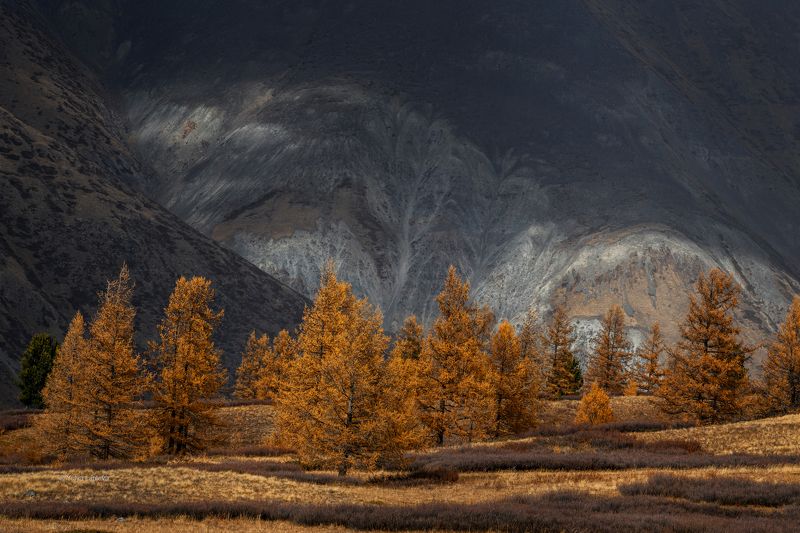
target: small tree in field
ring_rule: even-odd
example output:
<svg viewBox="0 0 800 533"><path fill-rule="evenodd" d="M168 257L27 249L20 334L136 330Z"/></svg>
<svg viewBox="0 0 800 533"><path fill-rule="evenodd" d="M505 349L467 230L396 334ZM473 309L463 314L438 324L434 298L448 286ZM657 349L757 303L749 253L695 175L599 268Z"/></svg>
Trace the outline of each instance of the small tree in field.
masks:
<svg viewBox="0 0 800 533"><path fill-rule="evenodd" d="M663 337L658 322L652 326L649 336L636 352L636 355L638 360L635 371L635 376L640 392L647 395L651 395L655 393L659 387L663 378L663 371L661 359L665 349Z"/></svg>
<svg viewBox="0 0 800 533"><path fill-rule="evenodd" d="M182 454L205 449L212 440L211 430L217 423L213 405L208 402L218 394L225 381L225 371L221 368L220 353L212 339L214 329L222 318L223 311L213 311L212 306L215 294L210 281L202 277L185 278L181 277L177 282L159 326L160 342L151 344L151 350L155 355L155 365L158 375L152 386L154 406L152 421L155 432L162 439L164 451L169 454Z"/></svg>
<svg viewBox="0 0 800 533"><path fill-rule="evenodd" d="M86 389L83 381L86 377L83 366L86 348L84 317L78 311L71 322L62 344L59 348L54 360L52 370L49 374L42 394L46 410L44 415L36 418L35 426L46 451L54 454L61 459L79 455L85 451L80 433L86 425L84 408L85 403L82 397Z"/></svg>
<svg viewBox="0 0 800 533"><path fill-rule="evenodd" d="M277 387L273 386L268 388L260 385L268 385L264 379L267 372L274 374L273 363L275 359L269 338L265 333L258 337L253 330L249 336L242 357L242 361L236 372L236 381L234 389L234 397L245 400L262 399L273 395Z"/></svg>
<svg viewBox="0 0 800 533"><path fill-rule="evenodd" d="M382 315L365 301L354 296L350 285L337 280L333 266L330 262L326 267L313 306L305 310L297 342L297 357L288 364L276 400L276 428L280 442L296 450L303 465L333 465L343 476L354 466L373 466L379 459L398 458L411 442L407 437L413 431L408 425L407 402L391 401L397 391L389 387L395 383L384 356L389 341L382 331Z"/></svg>
<svg viewBox="0 0 800 533"><path fill-rule="evenodd" d="M593 383L588 392L584 395L579 404L575 420L575 424L585 424L594 425L608 423L613 421L613 412L610 403L609 397L603 389L599 387L597 383Z"/></svg>
<svg viewBox="0 0 800 533"><path fill-rule="evenodd" d="M39 333L32 337L20 360L21 367L17 382L20 389L19 401L26 407L43 408L42 390L52 367L53 362L58 346L57 342L49 335L44 333Z"/></svg>
<svg viewBox="0 0 800 533"><path fill-rule="evenodd" d="M625 331L624 313L621 307L615 306L607 311L602 321L601 331L595 340L594 351L588 363L588 370L584 380L589 383L597 383L600 388L611 394L619 394L623 392L628 361L631 355L631 344Z"/></svg>
<svg viewBox="0 0 800 533"><path fill-rule="evenodd" d="M539 388L538 374L532 360L523 355L520 343L513 326L508 321L502 321L491 341L490 358L495 399L495 420L492 432L495 437L521 432L535 425L538 412L538 401L537 396Z"/></svg>
<svg viewBox="0 0 800 533"><path fill-rule="evenodd" d="M765 393L771 409L781 412L785 412L800 407L800 297L795 297L780 328L775 341L769 346L766 359L763 364L763 376Z"/></svg>
<svg viewBox="0 0 800 533"><path fill-rule="evenodd" d="M623 396L637 396L639 391L638 382L634 379L629 379L623 391Z"/></svg>
<svg viewBox="0 0 800 533"><path fill-rule="evenodd" d="M715 422L736 417L740 413L744 394L748 385L748 376L745 363L753 349L744 345L739 338L740 331L734 320L733 313L738 304L740 289L731 276L717 269L712 269L707 275L701 273L696 284L696 294L690 297L689 311L681 328L681 339L671 356L671 361L657 394L664 399L664 407L667 412L694 418L702 422Z"/></svg>

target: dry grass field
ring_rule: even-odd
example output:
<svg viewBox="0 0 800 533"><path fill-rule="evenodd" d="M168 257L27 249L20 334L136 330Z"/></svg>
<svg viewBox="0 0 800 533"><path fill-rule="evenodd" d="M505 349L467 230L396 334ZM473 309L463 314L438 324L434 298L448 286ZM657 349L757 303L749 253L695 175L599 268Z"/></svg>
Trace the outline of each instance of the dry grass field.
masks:
<svg viewBox="0 0 800 533"><path fill-rule="evenodd" d="M289 453L267 447L272 409L268 404L223 407L228 444L205 455L180 460L161 458L144 461L52 465L23 464L35 458L36 440L30 428L14 426L0 435L0 530L5 531L305 531L393 530L588 531L793 531L800 512L800 415L701 428L683 427L663 416L647 397L613 399L617 423L591 429L572 426L576 402L564 401L547 404L540 428L513 439L411 453L406 471L355 472L341 479L333 472L301 470Z"/></svg>

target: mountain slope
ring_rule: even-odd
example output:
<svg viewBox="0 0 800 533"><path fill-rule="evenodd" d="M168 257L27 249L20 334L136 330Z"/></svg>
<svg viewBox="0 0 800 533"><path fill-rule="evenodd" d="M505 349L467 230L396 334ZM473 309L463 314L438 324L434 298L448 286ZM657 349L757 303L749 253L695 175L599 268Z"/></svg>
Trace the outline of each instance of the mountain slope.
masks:
<svg viewBox="0 0 800 533"><path fill-rule="evenodd" d="M122 140L123 136L91 76L43 30L36 10L17 2L12 9L3 4L0 23L0 303L0 403L11 403L17 394L10 382L18 367L17 360L32 332L47 331L59 337L76 309L92 312L97 293L127 260L136 283L137 326L141 340L155 336L155 328L177 276L198 274L211 277L218 292L218 305L226 310L217 341L224 348L227 366L235 364L248 332L253 328L273 332L297 324L306 299L195 231L152 201L135 192L120 179L137 180L143 170Z"/></svg>
<svg viewBox="0 0 800 533"><path fill-rule="evenodd" d="M469 276L478 295L502 315L518 320L532 304L546 311L555 303L566 303L586 339L597 324L597 317L613 302L623 305L636 334L659 319L673 337L691 285L699 271L718 265L732 272L745 289L742 317L753 338L773 330L798 286L798 201L795 77L786 43L800 17L792 6L777 6L779 14L759 15L750 0L633 4L612 0L399 2L356 0L345 3L315 0L238 2L119 2L112 5L47 1L53 20L69 21L62 34L87 62L103 72L131 129L130 141L155 172L129 181L193 226L307 295L315 289L319 267L329 255L339 260L344 277L383 309L392 328L410 311L429 319L435 311L433 301L448 263L454 263Z"/></svg>

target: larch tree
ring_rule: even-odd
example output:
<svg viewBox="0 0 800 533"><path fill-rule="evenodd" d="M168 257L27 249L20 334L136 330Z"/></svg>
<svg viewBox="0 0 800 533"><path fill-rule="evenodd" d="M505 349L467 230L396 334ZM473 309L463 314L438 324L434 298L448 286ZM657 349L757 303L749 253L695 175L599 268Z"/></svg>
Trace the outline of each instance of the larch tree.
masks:
<svg viewBox="0 0 800 533"><path fill-rule="evenodd" d="M427 427L431 440L439 446L452 439L467 441L483 437L491 430L495 417L495 408L487 349L487 332L491 330L492 316L485 308L478 307L471 301L469 283L459 277L455 268L450 266L444 288L437 298L439 314L432 327L419 360L418 382L416 387L421 421Z"/></svg>
<svg viewBox="0 0 800 533"><path fill-rule="evenodd" d="M667 412L713 423L732 418L739 414L744 394L748 385L748 375L745 364L753 349L743 344L739 337L740 330L735 323L733 314L739 302L740 287L734 282L732 276L714 268L707 274L701 273L696 284L696 293L690 297L689 310L681 328L681 339L673 352L663 380L657 394L664 399L664 407Z"/></svg>
<svg viewBox="0 0 800 533"><path fill-rule="evenodd" d="M549 365L547 355L544 348L544 340L543 329L538 312L534 307L530 307L520 328L518 337L522 354L532 362L539 386L538 396L546 393L547 378Z"/></svg>
<svg viewBox="0 0 800 533"><path fill-rule="evenodd" d="M35 420L35 426L47 453L52 453L62 460L82 454L85 450L83 446L84 440L81 434L87 423L84 410L85 402L81 396L85 391L84 358L86 354L87 342L85 336L85 325L83 315L78 311L72 320L62 343L58 349L54 359L52 369L47 378L42 394L46 412Z"/></svg>
<svg viewBox="0 0 800 533"><path fill-rule="evenodd" d="M566 395L576 394L581 389L583 381L579 363L571 347L574 341L574 331L564 308L559 306L555 310L551 322L546 331L543 342L543 352L547 358L547 363L549 368L547 376L547 392L550 397L557 398Z"/></svg>
<svg viewBox="0 0 800 533"><path fill-rule="evenodd" d="M135 310L131 302L134 287L127 266L123 265L118 278L108 282L106 291L100 294L99 307L90 325L83 370L85 374L84 392L81 396L87 422L79 434L91 455L103 459L129 457L139 451L144 444L146 437L136 405L146 387L146 379L143 374L139 356L134 353L134 326Z"/></svg>
<svg viewBox="0 0 800 533"><path fill-rule="evenodd" d="M780 327L775 340L768 348L767 355L762 367L765 394L770 408L775 411L784 412L800 407L800 297L795 296L783 323Z"/></svg>
<svg viewBox="0 0 800 533"><path fill-rule="evenodd" d="M259 386L261 381L265 386L264 377L275 358L270 343L269 337L265 334L257 336L255 331L251 331L242 354L242 360L236 372L236 380L234 388L234 396L239 399L248 400L266 398L274 393L275 387L268 391L263 389Z"/></svg>
<svg viewBox="0 0 800 533"><path fill-rule="evenodd" d="M665 345L659 324L655 323L651 328L649 335L642 345L636 351L637 363L635 369L635 377L638 387L638 391L643 394L650 395L655 394L659 387L663 376L662 358L665 351Z"/></svg>
<svg viewBox="0 0 800 533"><path fill-rule="evenodd" d="M422 351L425 338L424 328L419 323L415 315L410 315L405 319L402 327L397 335L394 347L392 351L392 357L413 360L418 360Z"/></svg>
<svg viewBox="0 0 800 533"><path fill-rule="evenodd" d="M210 401L217 396L226 379L226 374L220 363L220 351L213 342L213 332L223 316L223 312L212 309L215 293L210 280L197 276L190 279L179 278L168 302L164 317L159 325L159 342L151 344L151 352L154 356L153 362L157 376L152 383L154 406L152 420L154 430L162 443L164 452L170 454L183 454L205 449L213 440L213 428L219 424L215 415L215 407Z"/></svg>
<svg viewBox="0 0 800 533"><path fill-rule="evenodd" d="M608 394L617 395L624 391L628 363L631 356L631 344L626 334L624 313L621 307L614 306L607 311L603 318L600 331L595 339L593 352L588 363L588 368L585 378L585 383L595 383Z"/></svg>
<svg viewBox="0 0 800 533"><path fill-rule="evenodd" d="M391 381L384 355L388 345L388 337L382 332L382 315L365 300L354 297L350 284L337 280L333 265L330 261L324 271L314 304L305 310L297 341L298 355L287 366L276 400L276 426L279 441L295 450L304 465L333 465L342 476L351 468L359 466L371 467L379 461L399 456L411 443L405 437L413 430L404 423L409 418L404 408L387 400L392 392L389 388Z"/></svg>
<svg viewBox="0 0 800 533"><path fill-rule="evenodd" d="M575 424L585 424L594 425L608 423L613 421L613 412L608 394L594 381L590 388L580 401L578 407L575 420Z"/></svg>
<svg viewBox="0 0 800 533"><path fill-rule="evenodd" d="M490 358L495 402L495 418L492 430L493 437L518 433L535 426L538 412L538 398L539 386L535 363L523 353L520 341L513 326L508 321L502 321L491 340Z"/></svg>

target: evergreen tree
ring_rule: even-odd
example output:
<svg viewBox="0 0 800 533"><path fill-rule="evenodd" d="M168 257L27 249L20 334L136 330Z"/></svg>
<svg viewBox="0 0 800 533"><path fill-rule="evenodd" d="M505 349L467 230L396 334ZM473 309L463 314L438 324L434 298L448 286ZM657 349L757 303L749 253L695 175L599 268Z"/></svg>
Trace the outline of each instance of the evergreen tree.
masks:
<svg viewBox="0 0 800 533"><path fill-rule="evenodd" d="M218 424L211 400L217 396L225 381L225 372L221 367L220 352L213 343L213 332L223 316L223 310L215 311L211 308L216 294L209 280L202 277L181 278L177 282L159 326L159 342L151 344L151 350L155 355L155 365L158 375L152 386L154 406L152 421L156 434L162 439L164 451L169 454L182 454L205 449L213 440L211 430Z"/></svg>
<svg viewBox="0 0 800 533"><path fill-rule="evenodd" d="M457 275L455 268L450 266L443 291L437 296L439 315L434 324L420 357L417 389L421 420L428 429L432 441L439 446L447 440L454 439L470 441L483 436L490 430L495 417L489 361L486 350L493 317L486 308L480 308L471 302L469 284Z"/></svg>
<svg viewBox="0 0 800 533"><path fill-rule="evenodd" d="M85 390L80 396L83 403L81 407L87 415L79 435L91 455L103 459L128 457L137 452L144 443L145 437L136 408L136 403L146 386L146 382L141 370L140 359L134 352L134 324L135 310L131 303L133 288L127 265L123 265L118 278L108 282L106 291L100 294L99 307L90 326L83 367L86 378L83 382Z"/></svg>
<svg viewBox="0 0 800 533"><path fill-rule="evenodd" d="M46 412L35 419L35 426L46 451L54 454L62 460L82 454L85 450L82 444L84 440L80 434L88 422L85 418L84 406L87 404L81 395L85 393L85 382L84 359L87 348L84 319L81 313L77 312L70 324L62 344L57 351L53 364L52 370L47 377L46 384L42 392Z"/></svg>
<svg viewBox="0 0 800 533"><path fill-rule="evenodd" d="M575 424L586 424L593 425L609 423L613 421L613 412L611 406L609 397L605 391L598 386L597 382L593 382L588 392L584 395L579 404L575 420Z"/></svg>
<svg viewBox="0 0 800 533"><path fill-rule="evenodd" d="M543 343L543 350L548 359L549 372L547 378L547 391L549 396L553 398L575 394L581 389L583 380L579 362L575 356L571 347L574 341L573 335L574 331L563 307L557 307L554 312L552 320L546 331Z"/></svg>
<svg viewBox="0 0 800 533"><path fill-rule="evenodd" d="M539 388L538 375L533 361L523 354L521 344L512 325L506 321L502 321L491 341L490 358L495 399L495 419L492 431L495 437L521 432L535 425L538 412L538 402L537 397Z"/></svg>
<svg viewBox="0 0 800 533"><path fill-rule="evenodd" d="M744 345L739 338L740 331L734 321L733 313L738 304L740 289L731 276L717 269L712 269L708 275L701 273L696 284L696 294L690 297L689 311L681 328L681 339L673 353L658 395L664 399L664 407L667 412L691 417L703 422L717 422L737 416L740 412L743 394L748 386L748 376L745 363L753 349Z"/></svg>
<svg viewBox="0 0 800 533"><path fill-rule="evenodd" d="M663 371L661 363L662 355L665 350L663 337L658 323L655 323L651 328L649 336L636 352L638 361L636 368L635 374L639 392L648 395L655 394L659 387L663 376Z"/></svg>
<svg viewBox="0 0 800 533"><path fill-rule="evenodd" d="M28 407L40 408L44 407L42 396L42 391L52 367L53 362L58 346L57 342L49 335L44 333L39 333L32 337L20 359L21 367L17 382L20 389L19 399L22 404Z"/></svg>
<svg viewBox="0 0 800 533"><path fill-rule="evenodd" d="M780 412L784 412L800 407L800 297L796 296L793 300L785 319L778 332L776 340L769 346L767 356L763 364L763 377L766 395L770 408Z"/></svg>
<svg viewBox="0 0 800 533"><path fill-rule="evenodd" d="M588 363L588 369L586 377L586 383L597 383L599 387L608 393L616 395L621 394L624 388L628 362L631 355L631 344L625 331L625 322L623 310L618 306L613 306L605 315L602 321L601 329L595 340L594 351Z"/></svg>

